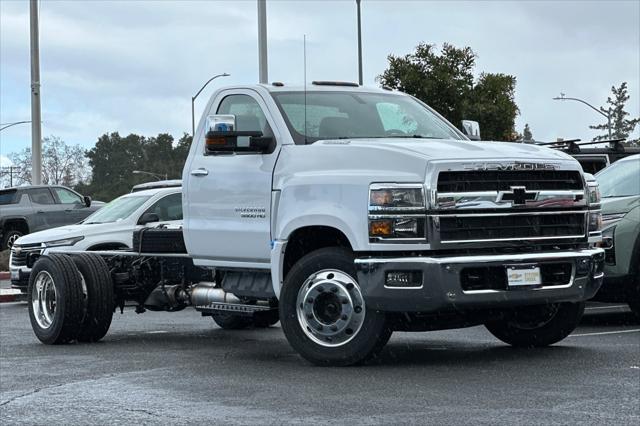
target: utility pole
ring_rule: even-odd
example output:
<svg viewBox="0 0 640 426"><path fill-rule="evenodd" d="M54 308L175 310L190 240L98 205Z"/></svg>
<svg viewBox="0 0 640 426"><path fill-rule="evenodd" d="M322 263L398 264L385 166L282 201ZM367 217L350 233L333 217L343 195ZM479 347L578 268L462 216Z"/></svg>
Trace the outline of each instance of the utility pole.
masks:
<svg viewBox="0 0 640 426"><path fill-rule="evenodd" d="M32 185L40 185L42 182L42 146L41 123L40 75L39 54L38 0L30 0L30 42L31 64L31 116L32 138Z"/></svg>
<svg viewBox="0 0 640 426"><path fill-rule="evenodd" d="M267 49L267 33L266 10L266 0L257 0L258 20L258 36L259 70L259 83L264 84L268 84L268 72Z"/></svg>
<svg viewBox="0 0 640 426"><path fill-rule="evenodd" d="M358 65L359 85L362 86L363 84L363 78L362 55L362 48L361 25L361 7L360 9L361 0L356 0L357 8L357 23L358 29L357 27L358 41Z"/></svg>

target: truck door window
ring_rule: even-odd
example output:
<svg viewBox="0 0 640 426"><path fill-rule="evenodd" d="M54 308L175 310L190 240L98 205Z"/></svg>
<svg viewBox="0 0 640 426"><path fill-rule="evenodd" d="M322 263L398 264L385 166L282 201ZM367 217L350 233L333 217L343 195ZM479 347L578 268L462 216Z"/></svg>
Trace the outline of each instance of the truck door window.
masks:
<svg viewBox="0 0 640 426"><path fill-rule="evenodd" d="M153 213L157 214L161 221L183 220L181 192L163 197L146 210L145 213Z"/></svg>
<svg viewBox="0 0 640 426"><path fill-rule="evenodd" d="M36 188L28 190L28 191L31 202L36 204L45 205L55 204L55 201L49 189L47 188Z"/></svg>
<svg viewBox="0 0 640 426"><path fill-rule="evenodd" d="M255 99L247 95L231 95L224 98L218 107L217 114L231 114L236 116L236 131L258 131L262 132L264 136L273 136L273 133L268 123L265 115L262 109ZM241 141L238 141L240 146ZM248 138L246 141L248 145Z"/></svg>
<svg viewBox="0 0 640 426"><path fill-rule="evenodd" d="M78 195L73 192L68 190L64 188L55 187L54 190L61 204L83 204L83 199Z"/></svg>

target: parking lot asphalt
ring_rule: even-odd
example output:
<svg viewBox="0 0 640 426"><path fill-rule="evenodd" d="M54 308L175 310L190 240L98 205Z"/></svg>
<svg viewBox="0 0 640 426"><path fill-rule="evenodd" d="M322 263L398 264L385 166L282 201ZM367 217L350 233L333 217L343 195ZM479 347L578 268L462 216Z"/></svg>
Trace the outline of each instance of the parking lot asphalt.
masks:
<svg viewBox="0 0 640 426"><path fill-rule="evenodd" d="M0 423L5 424L187 424L192 423L313 424L520 424L637 424L640 420L640 323L623 307L594 305L573 335L554 347L532 350L512 349L493 338L483 327L426 333L396 333L377 361L363 367L335 368L314 367L302 359L288 345L278 325L266 330L225 331L216 327L210 318L203 318L193 311L136 314L130 309L116 314L110 332L101 343L46 346L37 341L30 328L26 302L0 304Z"/></svg>

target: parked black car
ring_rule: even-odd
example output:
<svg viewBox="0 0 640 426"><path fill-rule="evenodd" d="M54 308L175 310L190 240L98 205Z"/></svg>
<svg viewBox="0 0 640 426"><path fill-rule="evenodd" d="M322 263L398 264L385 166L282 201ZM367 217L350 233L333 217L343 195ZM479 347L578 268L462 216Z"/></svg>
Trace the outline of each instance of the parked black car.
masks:
<svg viewBox="0 0 640 426"><path fill-rule="evenodd" d="M5 250L11 247L14 241L21 236L29 233L79 222L105 204L101 202L93 202L89 196L83 196L72 190L63 186L43 186L32 186L16 187L0 190L0 250Z"/></svg>

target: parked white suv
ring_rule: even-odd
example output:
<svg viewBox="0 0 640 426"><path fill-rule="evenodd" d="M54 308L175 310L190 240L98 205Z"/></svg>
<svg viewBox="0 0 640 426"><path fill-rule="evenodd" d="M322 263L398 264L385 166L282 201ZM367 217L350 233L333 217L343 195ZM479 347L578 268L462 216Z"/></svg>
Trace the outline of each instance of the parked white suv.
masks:
<svg viewBox="0 0 640 426"><path fill-rule="evenodd" d="M172 225L182 224L182 203L180 186L170 188L160 188L136 192L124 195L112 201L80 223L37 232L19 238L12 248L10 258L10 268L12 287L26 291L30 273L28 262L28 255L61 250L72 251L127 249L132 248L132 232L139 228L153 226L162 222Z"/></svg>

